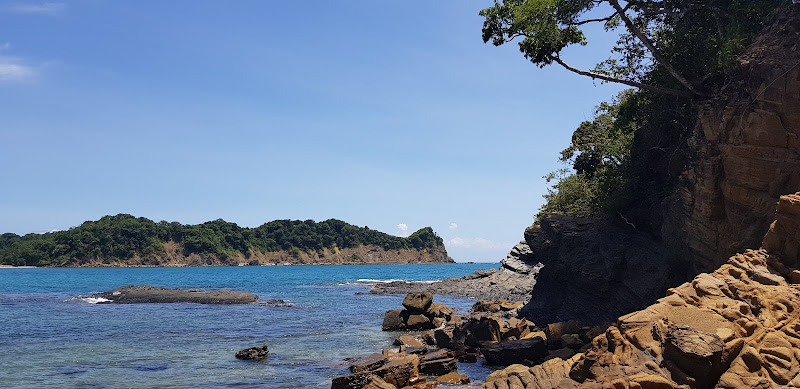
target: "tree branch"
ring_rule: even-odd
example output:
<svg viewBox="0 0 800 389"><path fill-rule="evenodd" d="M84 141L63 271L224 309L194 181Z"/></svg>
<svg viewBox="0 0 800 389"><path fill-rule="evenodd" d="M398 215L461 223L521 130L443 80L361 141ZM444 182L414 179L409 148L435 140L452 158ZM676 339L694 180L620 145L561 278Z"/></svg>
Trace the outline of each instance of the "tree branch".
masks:
<svg viewBox="0 0 800 389"><path fill-rule="evenodd" d="M669 73L685 87L696 95L705 97L707 95L697 90L695 86L678 72L656 49L655 47L648 37L638 28L632 22L627 16L617 0L608 0L609 4L616 10L630 32L634 34L647 48L653 56L657 63L664 67Z"/></svg>
<svg viewBox="0 0 800 389"><path fill-rule="evenodd" d="M559 56L554 56L553 60L568 70L581 75L590 77L594 79L599 79L610 82L618 83L634 87L651 91L657 93L690 98L694 96L693 94L685 91L664 88L629 80L613 77L598 73L578 69L573 67L561 60Z"/></svg>

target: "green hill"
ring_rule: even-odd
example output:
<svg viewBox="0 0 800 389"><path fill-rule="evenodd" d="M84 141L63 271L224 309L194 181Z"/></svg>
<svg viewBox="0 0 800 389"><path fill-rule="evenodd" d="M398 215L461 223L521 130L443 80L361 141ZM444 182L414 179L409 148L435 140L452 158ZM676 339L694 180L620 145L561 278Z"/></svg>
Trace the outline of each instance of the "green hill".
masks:
<svg viewBox="0 0 800 389"><path fill-rule="evenodd" d="M194 254L201 257L226 258L249 258L254 255L278 252L294 253L296 258L300 252L321 254L325 252L369 245L380 247L385 250L413 250L426 251L443 250L443 240L429 227L422 228L406 238L389 235L366 227L358 227L336 219L330 219L322 222L285 220L272 221L255 228L247 228L219 219L196 225L186 225L175 222L162 221L157 223L149 219L125 214L106 216L97 221L88 221L70 230L20 236L12 233L0 234L0 264L38 266L71 266L81 262L118 263L133 258L157 258L164 255L166 242L175 242L186 258Z"/></svg>

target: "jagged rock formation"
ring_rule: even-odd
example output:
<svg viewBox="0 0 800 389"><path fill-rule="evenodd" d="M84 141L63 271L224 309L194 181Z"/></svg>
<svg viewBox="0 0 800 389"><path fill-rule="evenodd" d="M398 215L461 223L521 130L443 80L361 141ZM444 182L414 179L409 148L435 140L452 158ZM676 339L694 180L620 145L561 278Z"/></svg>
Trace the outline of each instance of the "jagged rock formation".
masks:
<svg viewBox="0 0 800 389"><path fill-rule="evenodd" d="M697 155L689 169L682 174L677 192L664 202L664 222L661 229L664 240L672 249L689 258L700 272L717 268L730 256L747 248L757 248L772 219L775 203L780 195L800 190L800 68L800 7L789 5L780 9L769 26L740 59L740 64L731 77L733 81L702 111L694 140Z"/></svg>
<svg viewBox="0 0 800 389"><path fill-rule="evenodd" d="M501 261L500 269L490 269L478 271L462 277L453 277L437 282L428 284L402 281L397 281L386 283L378 283L370 290L370 294L400 294L425 292L442 295L466 296L478 299L493 300L504 299L512 301L528 301L536 281L536 276L543 265L537 261L526 241L514 246L506 258Z"/></svg>
<svg viewBox="0 0 800 389"><path fill-rule="evenodd" d="M648 388L685 388L800 387L800 283L798 240L800 232L800 197L800 193L781 197L776 220L764 239L764 249L746 251L731 257L729 261L711 274L703 273L692 280L668 291L667 296L645 309L623 316L602 335L594 338L590 349L567 360L554 359L533 367L516 365L490 375L483 387L488 389L512 387L559 388L581 387Z"/></svg>
<svg viewBox="0 0 800 389"><path fill-rule="evenodd" d="M606 220L587 219L558 215L549 215L539 219L539 224L528 228L525 233L525 238L529 246L534 248L530 261L543 263L543 267L538 276L530 301L522 310L521 314L536 323L548 323L571 320L577 320L588 325L611 323L621 314L645 307L665 292L667 288L687 278L680 265L671 259L664 248L652 237L624 223L616 224Z"/></svg>

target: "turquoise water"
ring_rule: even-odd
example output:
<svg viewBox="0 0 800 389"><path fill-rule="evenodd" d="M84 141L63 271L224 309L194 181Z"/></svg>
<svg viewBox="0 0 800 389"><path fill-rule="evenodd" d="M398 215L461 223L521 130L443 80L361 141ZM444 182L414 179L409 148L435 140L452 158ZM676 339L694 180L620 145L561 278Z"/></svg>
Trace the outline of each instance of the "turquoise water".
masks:
<svg viewBox="0 0 800 389"><path fill-rule="evenodd" d="M403 296L363 294L375 280L402 279L420 281L432 281L498 266L485 264L419 265L295 266L167 268L0 269L0 388L58 387L69 388L207 388L230 387L257 388L329 388L331 377L347 374L344 358L370 353L389 346L398 333L379 330L386 309L399 309ZM257 293L261 299L284 299L291 306L272 306L262 302L248 305L146 304L123 305L86 303L81 297L130 284L148 284L171 288L236 289ZM237 350L268 343L271 355L266 362L238 361L233 356ZM435 301L466 310L473 304L473 299L436 296ZM460 365L459 371L478 376L486 373L480 365Z"/></svg>

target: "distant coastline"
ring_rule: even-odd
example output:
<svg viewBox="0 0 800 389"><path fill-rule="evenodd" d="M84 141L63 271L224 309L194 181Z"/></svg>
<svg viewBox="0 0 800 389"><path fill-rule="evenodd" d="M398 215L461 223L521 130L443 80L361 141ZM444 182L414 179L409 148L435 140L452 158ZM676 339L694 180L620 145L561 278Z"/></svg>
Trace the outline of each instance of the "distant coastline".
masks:
<svg viewBox="0 0 800 389"><path fill-rule="evenodd" d="M310 220L275 220L254 228L242 227L220 219L196 225L186 225L175 222L158 222L126 214L119 214L84 223L68 230L20 236L12 233L0 234L0 264L15 266L60 267L148 267L278 265L456 263L447 254L443 241L430 227L424 227L406 237L398 237L365 227L356 226L334 219L317 222Z"/></svg>

